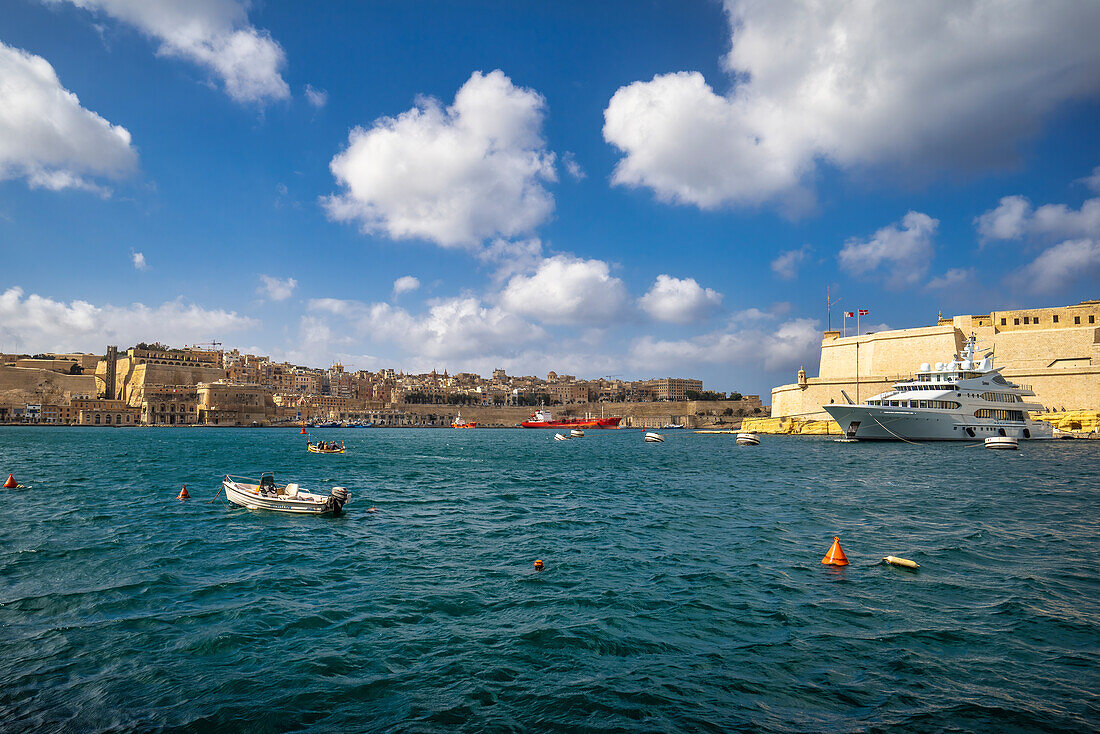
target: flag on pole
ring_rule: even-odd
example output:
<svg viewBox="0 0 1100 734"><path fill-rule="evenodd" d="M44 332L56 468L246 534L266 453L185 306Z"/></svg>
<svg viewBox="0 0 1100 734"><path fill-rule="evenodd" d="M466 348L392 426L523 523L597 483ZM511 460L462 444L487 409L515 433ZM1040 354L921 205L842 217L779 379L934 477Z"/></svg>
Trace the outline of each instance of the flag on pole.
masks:
<svg viewBox="0 0 1100 734"><path fill-rule="evenodd" d="M865 309L859 309L858 311L859 315L863 316L864 315L869 315L869 310Z"/></svg>
<svg viewBox="0 0 1100 734"><path fill-rule="evenodd" d="M845 317L854 317L855 315L855 313L850 311L848 311L844 313Z"/></svg>

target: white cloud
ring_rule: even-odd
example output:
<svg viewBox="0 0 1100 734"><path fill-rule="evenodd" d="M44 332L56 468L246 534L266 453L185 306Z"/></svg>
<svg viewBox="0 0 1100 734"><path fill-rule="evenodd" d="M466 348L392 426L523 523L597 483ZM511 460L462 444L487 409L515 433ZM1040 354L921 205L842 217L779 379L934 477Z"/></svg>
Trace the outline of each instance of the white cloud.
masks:
<svg viewBox="0 0 1100 734"><path fill-rule="evenodd" d="M143 271L147 269L147 265L144 254L141 252L132 251L131 256L133 266L136 270Z"/></svg>
<svg viewBox="0 0 1100 734"><path fill-rule="evenodd" d="M753 366L762 362L767 370L783 370L813 360L821 344L821 333L815 320L801 318L784 322L774 329L725 330L683 340L658 340L648 336L635 340L630 349L630 360L639 369L660 370L664 369L684 371L696 365L713 364Z"/></svg>
<svg viewBox="0 0 1100 734"><path fill-rule="evenodd" d="M261 286L257 288L257 293L273 301L283 301L290 297L298 284L294 278L281 279L267 275L260 275Z"/></svg>
<svg viewBox="0 0 1100 734"><path fill-rule="evenodd" d="M721 307L722 294L710 288L703 289L693 278L678 279L665 274L660 274L649 291L639 299L639 306L653 318L664 322L684 324L705 319Z"/></svg>
<svg viewBox="0 0 1100 734"><path fill-rule="evenodd" d="M932 278L927 284L927 289L940 290L959 289L975 283L976 279L974 268L951 268L942 275Z"/></svg>
<svg viewBox="0 0 1100 734"><path fill-rule="evenodd" d="M1100 240L1092 239L1066 240L1044 251L1033 261L1016 274L1013 280L1034 292L1040 293L1055 292L1079 280L1100 276Z"/></svg>
<svg viewBox="0 0 1100 734"><path fill-rule="evenodd" d="M409 275L397 278L393 284L393 293L395 297L403 293L417 290L420 286L420 282L418 278Z"/></svg>
<svg viewBox="0 0 1100 734"><path fill-rule="evenodd" d="M570 151L566 151L562 156L562 160L565 167L570 176L576 180L582 180L586 178L586 174L575 158L575 154Z"/></svg>
<svg viewBox="0 0 1100 734"><path fill-rule="evenodd" d="M776 275L781 278L787 280L792 280L796 278L799 266L806 258L811 248L808 244L799 249L781 252L771 263L771 268Z"/></svg>
<svg viewBox="0 0 1100 734"><path fill-rule="evenodd" d="M1100 197L1085 200L1079 209L1073 209L1064 204L1046 204L1033 210L1030 202L1024 196L1008 196L1001 199L998 206L976 218L975 222L983 241L998 240L1027 240L1047 243L1054 241L1059 243L1047 248L1030 263L1012 274L1007 281L1015 287L1022 287L1037 293L1054 292L1083 278L1096 276L1100 268ZM1100 172L1099 166L1094 176Z"/></svg>
<svg viewBox="0 0 1100 734"><path fill-rule="evenodd" d="M322 108L327 104L328 98L328 93L326 90L314 88L312 85L307 84L305 90L305 94L308 102L315 108Z"/></svg>
<svg viewBox="0 0 1100 734"><path fill-rule="evenodd" d="M1005 196L1000 201L998 207L984 213L975 219L975 223L982 241L1017 239L1024 233L1026 221L1031 211L1030 204L1026 198L1021 196Z"/></svg>
<svg viewBox="0 0 1100 734"><path fill-rule="evenodd" d="M1080 182L1085 184L1088 188L1097 193L1100 193L1100 166L1095 167L1090 175L1079 180Z"/></svg>
<svg viewBox="0 0 1100 734"><path fill-rule="evenodd" d="M157 340L171 344L193 343L214 333L223 334L229 332L257 328L260 322L233 312L185 304L181 298L152 307L137 302L128 306L96 305L78 299L67 303L33 294L25 296L22 288L12 287L0 294L0 341L7 351L85 351L100 352L108 342L124 345Z"/></svg>
<svg viewBox="0 0 1100 734"><path fill-rule="evenodd" d="M221 79L228 96L241 103L261 103L290 98L289 88L279 72L285 64L285 52L267 31L257 29L248 23L247 14L248 2L235 0L204 0L193 2L180 2L176 0L67 0L74 5L92 11L99 11L135 27L148 36L160 42L158 54L187 60L202 66ZM44 0L48 3L56 4L66 0Z"/></svg>
<svg viewBox="0 0 1100 734"><path fill-rule="evenodd" d="M500 296L501 305L508 311L536 318L545 323L558 324L600 323L610 321L622 313L628 297L621 280L610 275L608 263L598 260L583 260L562 254L542 260L532 275L519 274L512 277Z"/></svg>
<svg viewBox="0 0 1100 734"><path fill-rule="evenodd" d="M78 188L106 195L107 190L88 180L87 176L117 178L129 174L136 168L137 154L132 146L130 133L123 127L112 124L97 114L82 107L77 96L63 87L50 63L41 57L0 43L0 179L25 178L31 187L56 191L66 188Z"/></svg>
<svg viewBox="0 0 1100 734"><path fill-rule="evenodd" d="M933 241L939 222L923 213L910 211L903 218L900 223L887 226L879 230L868 240L849 239L839 254L840 265L855 276L867 275L883 268L887 284L893 287L902 287L915 284L925 277L934 253Z"/></svg>
<svg viewBox="0 0 1100 734"><path fill-rule="evenodd" d="M555 180L554 154L546 150L541 131L545 101L535 90L517 87L498 69L486 75L476 71L458 91L453 104L444 109L436 99L421 99L416 107L395 117L378 118L369 129L356 126L349 135L348 147L333 158L329 167L343 191L322 200L332 220L357 222L365 233L383 233L394 239L424 238L445 247L478 247L483 241L496 237L510 238L527 234L549 217L555 202L542 183Z"/></svg>
<svg viewBox="0 0 1100 734"><path fill-rule="evenodd" d="M756 2L725 0L732 33L731 50L723 61L734 82L728 94L716 94L698 72L669 73L620 88L605 109L604 138L624 153L612 176L615 184L650 188L662 200L707 208L805 196L801 189L821 160L843 168L889 165L903 170L1002 166L1016 158L1016 146L1039 127L1047 114L1066 101L1100 92L1100 47L1093 32L1100 23L1100 4L1030 0L1014 3L1009 13L1002 4L971 0L810 2Z"/></svg>
<svg viewBox="0 0 1100 734"><path fill-rule="evenodd" d="M507 240L498 238L488 245L478 253L478 258L484 262L492 264L495 268L493 278L496 282L501 282L516 274L536 270L543 259L542 246L541 240L534 238L523 240Z"/></svg>
<svg viewBox="0 0 1100 734"><path fill-rule="evenodd" d="M428 312L413 316L407 310L384 303L365 304L360 302L334 299L314 299L308 304L311 312L328 314L346 319L348 329L361 338L398 344L412 356L434 360L454 360L483 355L513 354L523 345L546 337L543 330L496 306L487 307L471 296L438 301L430 305Z"/></svg>

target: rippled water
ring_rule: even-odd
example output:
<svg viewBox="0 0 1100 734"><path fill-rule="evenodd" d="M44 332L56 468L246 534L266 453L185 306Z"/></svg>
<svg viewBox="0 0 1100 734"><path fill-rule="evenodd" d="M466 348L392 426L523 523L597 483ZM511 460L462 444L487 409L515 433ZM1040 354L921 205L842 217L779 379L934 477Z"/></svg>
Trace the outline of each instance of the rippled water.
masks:
<svg viewBox="0 0 1100 734"><path fill-rule="evenodd" d="M1099 442L1034 442L1013 453L957 445L860 445L814 438L766 437L759 448L737 447L730 437L668 431L665 444L645 444L637 431L590 431L584 439L554 443L548 430L328 430L322 437L346 440L347 456L308 455L297 431L232 429L58 429L0 428L0 469L32 488L0 491L0 729L7 731L731 731L1082 731L1100 727ZM354 496L343 518L291 517L212 503L223 473L255 475L265 469L314 489L346 484ZM819 562L837 533L852 564L840 569ZM887 554L913 558L922 566L916 573L878 563ZM174 500L184 482L194 499Z"/></svg>

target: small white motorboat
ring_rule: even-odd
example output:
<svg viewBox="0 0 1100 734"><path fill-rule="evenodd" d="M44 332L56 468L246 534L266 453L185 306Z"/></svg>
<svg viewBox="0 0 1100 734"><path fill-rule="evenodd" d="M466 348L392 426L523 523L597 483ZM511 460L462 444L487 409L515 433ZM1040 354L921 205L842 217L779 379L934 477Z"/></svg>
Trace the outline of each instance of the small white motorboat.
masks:
<svg viewBox="0 0 1100 734"><path fill-rule="evenodd" d="M570 432L570 436L576 438L582 437L585 435L584 430L580 429L572 429Z"/></svg>
<svg viewBox="0 0 1100 734"><path fill-rule="evenodd" d="M554 440L559 441L566 441L570 438L560 433L555 433L554 438Z"/></svg>
<svg viewBox="0 0 1100 734"><path fill-rule="evenodd" d="M997 436L985 438L984 443L985 447L989 449L1002 450L1018 450L1018 438L1009 436Z"/></svg>
<svg viewBox="0 0 1100 734"><path fill-rule="evenodd" d="M296 482L277 486L272 472L264 472L258 480L228 475L223 480L223 489L229 502L253 510L259 509L298 514L323 515L327 514L340 515L343 507L349 500L349 494L346 488L337 486L333 488L328 496L302 490Z"/></svg>
<svg viewBox="0 0 1100 734"><path fill-rule="evenodd" d="M754 446L760 444L760 440L758 435L754 433L738 433L736 439L736 444L744 446Z"/></svg>
<svg viewBox="0 0 1100 734"><path fill-rule="evenodd" d="M665 438L661 435L657 433L653 432L646 432L644 436L644 442L664 442Z"/></svg>

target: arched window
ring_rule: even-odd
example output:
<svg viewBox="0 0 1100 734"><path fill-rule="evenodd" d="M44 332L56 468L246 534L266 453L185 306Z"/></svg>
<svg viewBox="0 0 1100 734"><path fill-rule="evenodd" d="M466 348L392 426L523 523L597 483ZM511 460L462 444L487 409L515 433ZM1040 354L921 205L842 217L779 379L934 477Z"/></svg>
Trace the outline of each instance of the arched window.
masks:
<svg viewBox="0 0 1100 734"><path fill-rule="evenodd" d="M110 414L106 414L105 419L105 423L109 425L110 423L111 425L111 416Z"/></svg>

